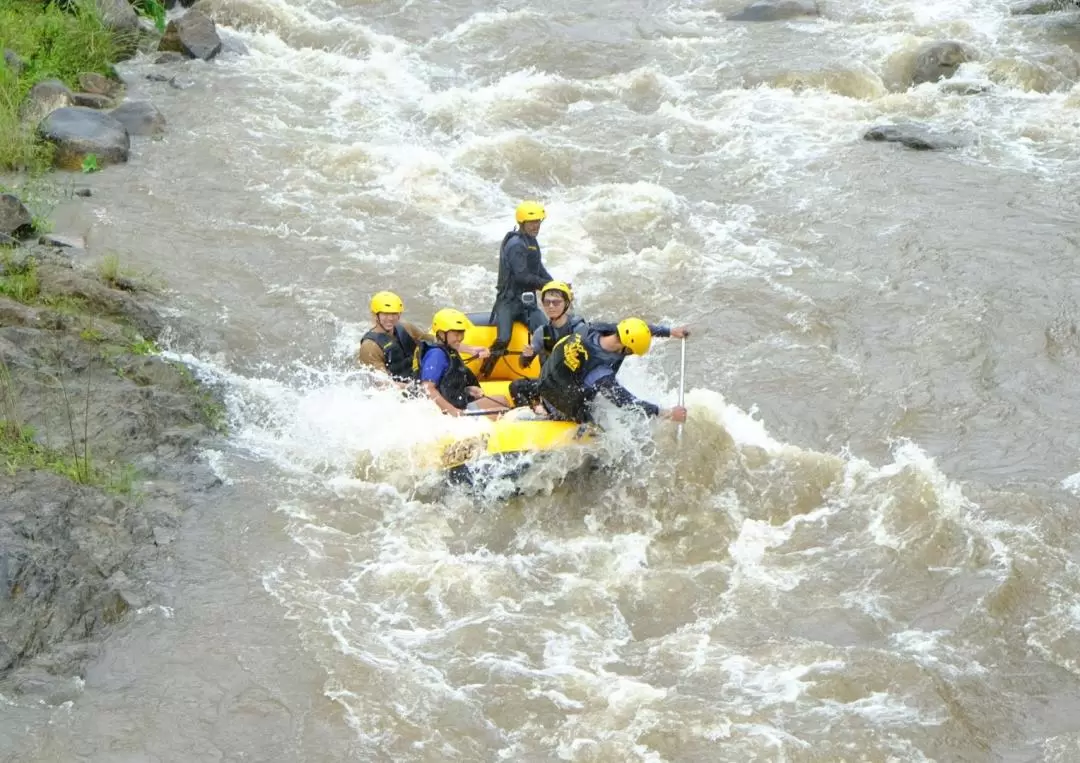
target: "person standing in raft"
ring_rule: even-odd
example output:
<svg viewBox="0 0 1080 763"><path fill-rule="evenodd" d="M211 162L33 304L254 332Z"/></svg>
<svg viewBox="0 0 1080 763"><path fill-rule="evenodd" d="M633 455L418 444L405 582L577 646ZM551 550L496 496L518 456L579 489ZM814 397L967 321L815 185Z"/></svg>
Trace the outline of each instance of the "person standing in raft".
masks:
<svg viewBox="0 0 1080 763"><path fill-rule="evenodd" d="M648 324L637 318L627 318L614 325L593 324L585 332L577 332L559 341L542 369L537 390L540 400L563 417L581 423L592 422L592 403L601 394L619 407L636 407L650 417L662 417L678 422L686 421L686 408L679 405L665 410L650 402L640 400L618 383L616 375L627 355L643 356L649 350L653 335ZM690 332L685 327L671 330L670 334L685 337Z"/></svg>
<svg viewBox="0 0 1080 763"><path fill-rule="evenodd" d="M467 368L460 355L464 333L472 324L462 312L452 309L444 309L437 312L432 320L431 333L435 338L434 343L424 340L420 342L415 356L414 367L418 370L420 383L423 389L442 411L453 416L460 416L465 410L501 410L509 408L509 404L502 396L494 397L485 396L473 372Z"/></svg>
<svg viewBox="0 0 1080 763"><path fill-rule="evenodd" d="M362 338L356 356L356 364L369 367L388 376L397 387L403 389L411 387L415 381L414 357L420 341L434 341L434 335L425 332L416 325L401 319L404 308L403 301L396 293L381 290L372 297L370 304L374 325ZM488 357L489 349L462 344L461 350L482 358Z"/></svg>
<svg viewBox="0 0 1080 763"><path fill-rule="evenodd" d="M490 319L497 327L497 337L491 348L491 355L481 367L480 376L487 377L491 373L499 357L505 355L512 333L513 324L515 320L526 324L531 332L544 325L547 319L535 304L535 292L553 279L542 262L542 255L537 239L541 224L546 218L545 206L535 201L522 201L514 211L518 227L505 235L500 250L496 297Z"/></svg>

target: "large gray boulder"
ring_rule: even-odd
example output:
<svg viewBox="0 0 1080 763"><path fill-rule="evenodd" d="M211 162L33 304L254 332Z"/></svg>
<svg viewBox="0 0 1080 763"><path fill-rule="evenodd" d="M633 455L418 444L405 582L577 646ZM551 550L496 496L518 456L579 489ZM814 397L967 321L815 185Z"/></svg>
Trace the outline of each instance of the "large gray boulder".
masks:
<svg viewBox="0 0 1080 763"><path fill-rule="evenodd" d="M38 125L38 135L56 146L54 164L61 169L78 170L88 154L95 154L99 167L126 162L128 158L130 147L130 138L124 125L110 114L83 107L68 107L54 110Z"/></svg>
<svg viewBox="0 0 1080 763"><path fill-rule="evenodd" d="M99 11L104 26L111 31L119 47L118 53L121 60L132 57L137 50L139 35L139 16L127 0L92 0Z"/></svg>
<svg viewBox="0 0 1080 763"><path fill-rule="evenodd" d="M29 231L32 226L32 216L17 196L4 192L0 197L0 234L20 234Z"/></svg>
<svg viewBox="0 0 1080 763"><path fill-rule="evenodd" d="M158 47L159 51L173 51L182 53L190 58L197 58L209 61L221 52L223 44L216 30L216 25L210 17L196 10L191 10L181 17L170 21Z"/></svg>
<svg viewBox="0 0 1080 763"><path fill-rule="evenodd" d="M95 5L106 28L116 33L124 34L137 32L138 24L138 14L127 0L94 0Z"/></svg>

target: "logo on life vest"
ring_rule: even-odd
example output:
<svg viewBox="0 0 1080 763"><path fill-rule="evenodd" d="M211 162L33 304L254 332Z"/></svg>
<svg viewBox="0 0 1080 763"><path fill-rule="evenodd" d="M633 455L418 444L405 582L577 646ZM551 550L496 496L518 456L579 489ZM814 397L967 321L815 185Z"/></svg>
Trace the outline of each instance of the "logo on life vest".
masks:
<svg viewBox="0 0 1080 763"><path fill-rule="evenodd" d="M576 372L580 367L583 360L587 360L589 356L587 351L583 344L579 335L574 335L570 342L568 341L564 348L564 355L563 364L572 372Z"/></svg>

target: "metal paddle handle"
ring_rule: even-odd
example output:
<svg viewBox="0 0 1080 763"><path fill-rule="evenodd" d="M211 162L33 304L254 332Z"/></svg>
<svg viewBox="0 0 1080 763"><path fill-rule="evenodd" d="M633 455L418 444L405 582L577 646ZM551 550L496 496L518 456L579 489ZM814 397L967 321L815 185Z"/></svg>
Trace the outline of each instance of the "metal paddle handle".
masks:
<svg viewBox="0 0 1080 763"><path fill-rule="evenodd" d="M685 374L686 352L686 337L681 337L681 355L679 384L678 405L684 408L685 388ZM683 427L682 421L677 425L677 441L681 442Z"/></svg>

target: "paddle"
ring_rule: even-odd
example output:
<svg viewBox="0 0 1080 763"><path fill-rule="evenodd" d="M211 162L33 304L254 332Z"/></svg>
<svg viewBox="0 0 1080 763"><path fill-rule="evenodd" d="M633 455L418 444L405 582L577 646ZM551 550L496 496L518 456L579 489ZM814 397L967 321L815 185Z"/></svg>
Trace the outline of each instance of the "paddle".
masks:
<svg viewBox="0 0 1080 763"><path fill-rule="evenodd" d="M685 371L686 353L686 339L685 336L681 338L681 354L680 373L679 388L678 405L683 408L684 404ZM682 421L677 425L677 442L681 443L683 428Z"/></svg>

